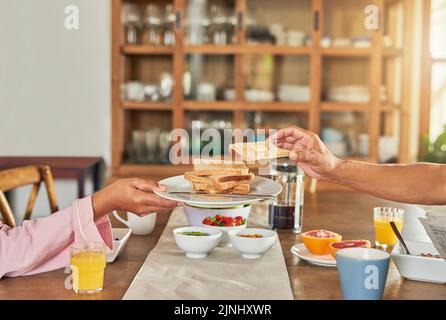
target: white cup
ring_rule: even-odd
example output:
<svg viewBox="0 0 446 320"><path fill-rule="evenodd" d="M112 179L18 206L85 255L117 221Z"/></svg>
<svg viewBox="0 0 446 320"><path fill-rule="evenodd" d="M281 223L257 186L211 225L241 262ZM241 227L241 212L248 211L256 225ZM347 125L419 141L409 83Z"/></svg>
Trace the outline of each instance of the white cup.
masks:
<svg viewBox="0 0 446 320"><path fill-rule="evenodd" d="M139 235L147 235L152 233L155 227L156 221L156 213L152 213L142 217L130 212L127 212L127 220L125 220L118 215L116 211L114 211L113 214L116 219L124 224L129 228L132 229L132 234Z"/></svg>
<svg viewBox="0 0 446 320"><path fill-rule="evenodd" d="M140 102L144 101L145 99L144 85L140 82L136 81L131 81L126 83L125 87L126 97L128 100Z"/></svg>
<svg viewBox="0 0 446 320"><path fill-rule="evenodd" d="M287 34L287 42L289 46L297 47L299 46L303 46L305 39L305 34L303 31L295 30L289 30Z"/></svg>

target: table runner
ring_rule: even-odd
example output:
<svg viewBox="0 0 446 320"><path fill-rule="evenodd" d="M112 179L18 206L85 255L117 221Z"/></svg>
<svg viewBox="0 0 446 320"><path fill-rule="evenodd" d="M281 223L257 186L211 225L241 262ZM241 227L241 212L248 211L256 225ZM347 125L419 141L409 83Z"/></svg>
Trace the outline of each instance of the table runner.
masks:
<svg viewBox="0 0 446 320"><path fill-rule="evenodd" d="M261 259L253 260L244 259L232 248L217 248L204 259L191 259L186 257L184 252L177 247L172 233L173 229L182 226L187 226L187 221L182 208L178 208L173 211L164 231L158 243L148 256L123 298L136 300L149 299L171 299L175 300L186 299L236 300L245 299L251 300L270 299L294 299L280 243L278 239L272 248ZM249 227L265 227L268 211L263 204L253 206L249 220Z"/></svg>

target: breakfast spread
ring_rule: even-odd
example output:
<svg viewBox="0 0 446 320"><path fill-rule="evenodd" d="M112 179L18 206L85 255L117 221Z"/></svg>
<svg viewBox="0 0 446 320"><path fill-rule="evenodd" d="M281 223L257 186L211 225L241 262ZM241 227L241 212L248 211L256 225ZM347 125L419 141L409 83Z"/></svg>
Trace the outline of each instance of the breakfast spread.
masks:
<svg viewBox="0 0 446 320"><path fill-rule="evenodd" d="M193 171L186 172L184 175L185 179L191 182L193 187L193 190L198 193L215 194L248 194L250 190L250 183L254 178L254 174L249 172L249 168L244 163L238 162L228 162L212 160L202 160L198 163L194 163Z"/></svg>
<svg viewBox="0 0 446 320"><path fill-rule="evenodd" d="M251 163L258 161L275 159L277 158L288 157L290 151L280 148L273 144L263 141L265 142L257 142L237 143L229 145L229 150L234 152L239 155L242 160Z"/></svg>
<svg viewBox="0 0 446 320"><path fill-rule="evenodd" d="M245 225L247 220L240 216L234 217L230 217L219 215L217 214L216 216L212 217L208 217L203 220L202 223L206 225L213 226L228 227Z"/></svg>

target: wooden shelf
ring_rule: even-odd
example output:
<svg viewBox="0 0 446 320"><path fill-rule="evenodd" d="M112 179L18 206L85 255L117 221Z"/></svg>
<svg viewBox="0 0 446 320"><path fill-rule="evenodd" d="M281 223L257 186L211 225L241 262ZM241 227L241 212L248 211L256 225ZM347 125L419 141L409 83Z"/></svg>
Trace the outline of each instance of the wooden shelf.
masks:
<svg viewBox="0 0 446 320"><path fill-rule="evenodd" d="M399 111L401 110L401 106L399 105L385 104L380 106L380 111L385 112L390 112Z"/></svg>
<svg viewBox="0 0 446 320"><path fill-rule="evenodd" d="M212 111L233 111L237 108L238 109L240 105L240 103L235 101L197 101L185 100L183 106L184 104L184 110L189 110Z"/></svg>
<svg viewBox="0 0 446 320"><path fill-rule="evenodd" d="M123 101L122 104L123 109L130 110L154 110L163 111L167 110L168 111L172 110L172 106L170 103L162 102L139 102L127 101Z"/></svg>
<svg viewBox="0 0 446 320"><path fill-rule="evenodd" d="M234 55L240 53L240 47L242 46L236 45L214 45L204 44L202 45L185 45L184 50L185 53L192 54L197 54L218 55Z"/></svg>
<svg viewBox="0 0 446 320"><path fill-rule="evenodd" d="M249 44L242 47L242 54L262 54L285 55L311 55L311 48L307 47L299 47L281 46L275 45L257 44Z"/></svg>
<svg viewBox="0 0 446 320"><path fill-rule="evenodd" d="M297 47L270 45L265 44L229 45L224 46L223 45L186 45L184 48L184 52L188 54L224 55L249 54L255 55L262 54L285 55L310 55L312 51L312 47ZM124 45L122 48L122 52L127 55L170 55L174 53L174 48L170 47L143 45ZM322 48L321 51L323 56L367 57L371 55L371 48L359 48L347 47L345 48ZM402 53L402 49L387 48L383 50L385 56L394 56Z"/></svg>
<svg viewBox="0 0 446 320"><path fill-rule="evenodd" d="M393 58L398 57L402 55L403 51L402 49L394 48L384 48L383 51L383 56L389 58Z"/></svg>
<svg viewBox="0 0 446 320"><path fill-rule="evenodd" d="M246 44L248 45L229 45L225 46L211 45L189 45L185 46L185 52L191 54L223 55L249 54L254 55L266 54L279 55L311 55L311 48L307 47L297 47L281 46L262 44L254 45Z"/></svg>
<svg viewBox="0 0 446 320"><path fill-rule="evenodd" d="M372 48L362 48L347 47L343 48L322 48L321 51L323 56L327 56L346 57L370 57L372 52Z"/></svg>
<svg viewBox="0 0 446 320"><path fill-rule="evenodd" d="M340 112L345 111L360 111L358 112L370 111L371 107L372 106L368 103L352 103L332 102L322 102L321 105L321 111L336 111Z"/></svg>
<svg viewBox="0 0 446 320"><path fill-rule="evenodd" d="M187 110L229 111L239 110L244 111L264 111L287 112L305 112L309 111L310 107L309 103L276 102L258 102L236 101L217 101L213 102L191 101L184 101L184 109Z"/></svg>
<svg viewBox="0 0 446 320"><path fill-rule="evenodd" d="M263 111L286 112L308 112L310 108L310 103L304 103L282 102L265 102L261 103L255 102L244 102L242 105L242 110L247 111Z"/></svg>
<svg viewBox="0 0 446 320"><path fill-rule="evenodd" d="M171 47L156 46L144 45L124 45L122 48L122 53L126 54L127 55L169 55L173 54L175 48Z"/></svg>

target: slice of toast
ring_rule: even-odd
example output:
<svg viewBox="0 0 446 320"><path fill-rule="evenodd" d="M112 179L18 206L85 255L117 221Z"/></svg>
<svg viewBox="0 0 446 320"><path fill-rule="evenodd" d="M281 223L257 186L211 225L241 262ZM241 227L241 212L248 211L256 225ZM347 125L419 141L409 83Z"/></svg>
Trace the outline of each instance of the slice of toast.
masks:
<svg viewBox="0 0 446 320"><path fill-rule="evenodd" d="M234 162L221 160L206 159L194 160L193 170L195 174L199 176L214 175L232 174L233 175L245 175L249 173L249 168L242 162Z"/></svg>
<svg viewBox="0 0 446 320"><path fill-rule="evenodd" d="M250 190L250 184L248 183L239 183L237 184L233 182L232 183L218 184L217 185L205 183L195 183L197 182L193 183L193 190L199 192L206 192L211 191L215 193L228 193L232 191L233 193L240 194L248 194Z"/></svg>
<svg viewBox="0 0 446 320"><path fill-rule="evenodd" d="M290 151L285 149L280 148L275 145L271 143L265 142L249 142L245 143L237 143L229 145L229 150L235 152L240 156L242 160L250 163L263 160L272 160L277 158L288 157Z"/></svg>
<svg viewBox="0 0 446 320"><path fill-rule="evenodd" d="M236 194L249 194L250 190L250 184L241 184L239 185L233 189L233 193Z"/></svg>
<svg viewBox="0 0 446 320"><path fill-rule="evenodd" d="M184 177L192 183L193 190L197 192L212 194L232 194L248 194L250 189L249 184L254 178L254 174L250 173L248 168L244 162L238 162L210 159L196 159L197 161L193 160L194 166L194 171L185 172Z"/></svg>
<svg viewBox="0 0 446 320"><path fill-rule="evenodd" d="M184 175L185 179L190 181L194 183L197 183L210 184L213 182L209 176L198 176L192 171L188 171L190 172L185 172Z"/></svg>
<svg viewBox="0 0 446 320"><path fill-rule="evenodd" d="M210 177L214 182L218 184L232 181L248 183L254 179L254 173L250 173L246 175L214 175Z"/></svg>
<svg viewBox="0 0 446 320"><path fill-rule="evenodd" d="M203 183L208 183L221 184L231 182L241 183L242 182L248 183L254 179L254 174L250 173L246 175L220 175L200 176L196 175L194 171L190 171L184 173L185 179L186 179L192 182Z"/></svg>
<svg viewBox="0 0 446 320"><path fill-rule="evenodd" d="M231 168L224 169L226 168L208 168L210 169L195 170L193 171L195 175L200 176L224 175L246 175L250 172L248 168L239 169Z"/></svg>
<svg viewBox="0 0 446 320"><path fill-rule="evenodd" d="M237 186L236 187L224 190L216 189L209 189L205 191L209 193L210 194L237 194L241 195L245 194L249 194L250 188L249 184L241 184Z"/></svg>

